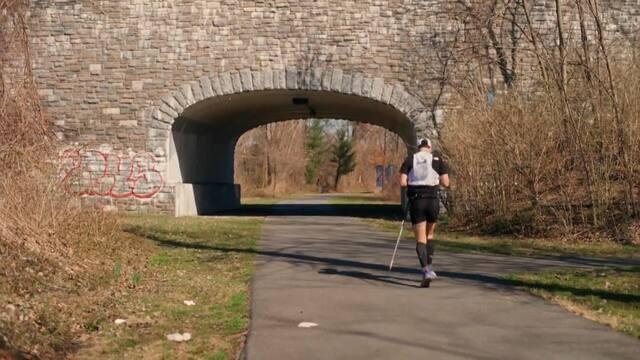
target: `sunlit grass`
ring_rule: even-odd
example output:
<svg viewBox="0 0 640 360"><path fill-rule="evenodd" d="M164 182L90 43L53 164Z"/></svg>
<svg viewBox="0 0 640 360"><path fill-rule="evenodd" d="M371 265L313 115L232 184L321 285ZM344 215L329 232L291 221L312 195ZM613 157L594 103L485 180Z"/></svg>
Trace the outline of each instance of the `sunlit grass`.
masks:
<svg viewBox="0 0 640 360"><path fill-rule="evenodd" d="M565 241L550 239L531 239L502 236L500 237L476 236L460 233L441 231L436 230L436 238L439 250L454 252L488 253L492 254L526 256L582 256L605 257L640 257L640 245L625 245L608 241L594 242ZM399 232L399 221L393 221L381 219L364 220L375 227L390 232ZM404 236L410 239L413 235L412 231L405 231ZM445 224L447 219L443 219Z"/></svg>
<svg viewBox="0 0 640 360"><path fill-rule="evenodd" d="M557 270L538 273L530 273L509 275L507 279L524 288L532 293L557 303L573 312L577 313L593 320L603 323L640 339L640 267L585 270Z"/></svg>
<svg viewBox="0 0 640 360"><path fill-rule="evenodd" d="M399 204L399 201L393 201L385 199L383 195L371 193L349 193L347 194L334 194L329 201L330 204L338 205L361 204Z"/></svg>
<svg viewBox="0 0 640 360"><path fill-rule="evenodd" d="M242 198L241 201L242 205L272 205L277 203L283 200L283 198L267 197L250 197L248 198Z"/></svg>
<svg viewBox="0 0 640 360"><path fill-rule="evenodd" d="M101 358L173 358L177 357L215 359L227 359L234 358L240 347L249 324L249 282L254 270L253 259L262 223L262 218L225 219L209 218L175 218L164 216L136 216L126 216L121 220L123 231L145 241L155 244L154 252L139 260L147 263L147 270L138 280L142 289L121 300L121 317L128 320L127 325L104 324L104 329L96 334L96 347L79 353L79 357L86 358L97 356ZM185 343L174 343L167 340L166 335L176 333L192 333L192 340ZM184 305L185 300L195 301L195 306Z"/></svg>

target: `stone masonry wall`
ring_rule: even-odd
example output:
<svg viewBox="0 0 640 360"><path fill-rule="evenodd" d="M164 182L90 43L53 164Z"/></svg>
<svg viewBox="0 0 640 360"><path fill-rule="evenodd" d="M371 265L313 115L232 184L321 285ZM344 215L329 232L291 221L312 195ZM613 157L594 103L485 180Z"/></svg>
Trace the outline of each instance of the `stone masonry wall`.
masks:
<svg viewBox="0 0 640 360"><path fill-rule="evenodd" d="M425 53L416 56L415 45L432 34L449 30L452 24L444 21L441 12L446 1L438 0L218 0L41 0L33 2L31 31L35 73L41 96L60 137L68 146L61 154L63 174L71 193L99 198L106 204L129 209L156 210L170 212L173 205L173 189L163 182L166 150L149 143L148 130L153 122L153 112L161 103L162 97L202 77L228 72L297 69L330 68L371 78L380 78L387 84L398 84L427 105L437 90L437 73L418 79L415 71L436 60L435 54ZM610 30L634 35L639 23L640 2L636 0L608 1L606 9L616 16L608 24ZM539 22L553 15L553 1L537 0L535 9Z"/></svg>

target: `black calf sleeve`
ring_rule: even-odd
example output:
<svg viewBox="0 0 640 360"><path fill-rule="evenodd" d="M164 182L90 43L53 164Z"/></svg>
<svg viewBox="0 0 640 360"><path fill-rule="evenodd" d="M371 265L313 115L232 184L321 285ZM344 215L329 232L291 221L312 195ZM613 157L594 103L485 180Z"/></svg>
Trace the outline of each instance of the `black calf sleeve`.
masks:
<svg viewBox="0 0 640 360"><path fill-rule="evenodd" d="M422 268L423 268L427 265L428 261L428 257L427 248L426 244L418 242L417 241L416 247L416 251Z"/></svg>
<svg viewBox="0 0 640 360"><path fill-rule="evenodd" d="M430 265L432 264L435 248L434 240L432 239L427 242L426 246L427 260L427 264Z"/></svg>

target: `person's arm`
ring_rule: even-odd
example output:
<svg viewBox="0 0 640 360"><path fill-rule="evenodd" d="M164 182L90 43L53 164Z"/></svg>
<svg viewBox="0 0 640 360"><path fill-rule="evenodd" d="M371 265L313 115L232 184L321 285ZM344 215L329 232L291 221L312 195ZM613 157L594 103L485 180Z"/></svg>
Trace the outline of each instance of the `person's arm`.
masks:
<svg viewBox="0 0 640 360"><path fill-rule="evenodd" d="M450 186L450 182L448 174L442 174L444 175L440 175L439 179L440 181L440 185L446 188L447 188Z"/></svg>
<svg viewBox="0 0 640 360"><path fill-rule="evenodd" d="M441 156L438 155L439 161L438 160L438 165L436 170L439 175L439 181L440 185L446 188L450 187L450 180L448 174L448 167L446 163L444 161Z"/></svg>
<svg viewBox="0 0 640 360"><path fill-rule="evenodd" d="M408 175L413 165L413 160L412 156L408 156L405 160L401 166L400 171L401 175L400 176L400 186L403 187L407 187L408 185Z"/></svg>

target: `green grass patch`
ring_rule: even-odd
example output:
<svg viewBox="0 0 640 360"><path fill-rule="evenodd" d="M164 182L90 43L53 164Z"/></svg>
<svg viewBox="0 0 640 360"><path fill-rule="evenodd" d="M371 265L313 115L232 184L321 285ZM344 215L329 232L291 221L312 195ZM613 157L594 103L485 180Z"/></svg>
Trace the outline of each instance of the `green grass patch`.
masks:
<svg viewBox="0 0 640 360"><path fill-rule="evenodd" d="M599 242L572 242L549 239L529 239L523 238L476 236L436 230L436 238L439 249L452 252L484 253L505 255L526 256L584 256L629 258L640 257L640 245L625 245L607 241ZM370 219L365 221L374 227L397 234L399 230L399 221ZM404 237L413 239L413 233L409 225L405 230Z"/></svg>
<svg viewBox="0 0 640 360"><path fill-rule="evenodd" d="M582 270L570 269L549 271L537 273L514 274L507 277L508 280L534 294L551 300L572 311L591 319L605 324L640 339L640 267L628 267L624 268L617 268Z"/></svg>
<svg viewBox="0 0 640 360"><path fill-rule="evenodd" d="M135 273L131 282L134 288L126 297L119 299L119 317L127 320L127 325L115 325L111 319L95 334L94 346L79 351L78 358L184 358L225 359L233 358L241 346L249 321L249 304L248 285L254 270L253 260L262 222L262 218L176 218L165 216L148 216L134 215L121 218L123 231L143 241L154 244L147 258L139 259L147 265L145 272ZM185 343L174 343L166 340L166 335L176 333L192 333L192 340ZM188 306L183 303L187 300L195 301L195 306Z"/></svg>
<svg viewBox="0 0 640 360"><path fill-rule="evenodd" d="M336 194L330 198L329 203L335 205L362 204L399 204L399 201L393 201L387 200L382 196L377 194L369 193L350 193L348 194Z"/></svg>
<svg viewBox="0 0 640 360"><path fill-rule="evenodd" d="M152 266L165 266L170 264L172 259L170 255L166 252L162 252L162 253L152 256L149 260L149 264Z"/></svg>
<svg viewBox="0 0 640 360"><path fill-rule="evenodd" d="M225 360L229 359L229 355L225 352L223 351L219 351L215 353L206 357L207 360Z"/></svg>

